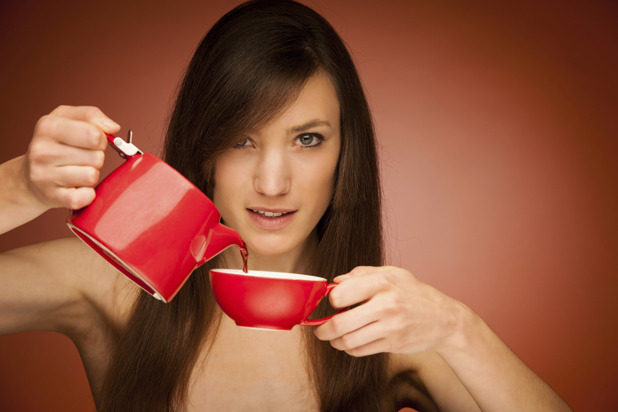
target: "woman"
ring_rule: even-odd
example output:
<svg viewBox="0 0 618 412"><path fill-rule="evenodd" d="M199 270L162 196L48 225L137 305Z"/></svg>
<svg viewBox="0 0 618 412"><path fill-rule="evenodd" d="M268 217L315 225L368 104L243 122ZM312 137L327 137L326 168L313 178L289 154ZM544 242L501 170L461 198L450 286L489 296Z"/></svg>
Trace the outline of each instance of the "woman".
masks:
<svg viewBox="0 0 618 412"><path fill-rule="evenodd" d="M238 410L249 407L258 410L395 410L407 405L421 410L569 410L562 400L518 360L473 312L399 268L383 267L380 194L373 130L367 104L351 58L336 33L318 14L293 2L256 1L242 5L224 16L210 31L197 49L180 91L166 138L166 161L190 179L216 203L226 224L238 230L250 249L250 268L319 274L341 284L329 296L333 308L354 307L317 328L296 328L288 333L271 333L238 328L219 311L211 295L206 272L213 266L239 267L237 251L227 251L195 272L172 302L165 305L142 292L76 239L64 239L19 249L0 256L4 286L0 292L0 331L55 330L69 335L80 351L99 410ZM105 146L104 132L117 133L120 127L97 109L61 106L38 122L28 154L1 165L3 232L28 221L52 207L81 208L92 201ZM324 316L329 310L327 301L315 315Z"/></svg>

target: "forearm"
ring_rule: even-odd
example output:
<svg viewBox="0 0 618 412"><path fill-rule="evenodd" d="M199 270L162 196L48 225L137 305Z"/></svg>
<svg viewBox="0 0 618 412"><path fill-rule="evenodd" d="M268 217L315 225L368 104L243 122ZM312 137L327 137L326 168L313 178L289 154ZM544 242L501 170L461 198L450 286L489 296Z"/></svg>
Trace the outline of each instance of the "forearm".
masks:
<svg viewBox="0 0 618 412"><path fill-rule="evenodd" d="M25 176L24 166L25 156L21 156L0 164L0 234L7 232L34 219L46 211L49 208L45 205L34 196L28 186Z"/></svg>
<svg viewBox="0 0 618 412"><path fill-rule="evenodd" d="M495 334L479 317L467 308L463 307L461 311L461 319L459 328L447 345L443 346L438 352L454 371L483 411L520 411L524 410L555 411L571 411L568 405L541 379L520 360Z"/></svg>

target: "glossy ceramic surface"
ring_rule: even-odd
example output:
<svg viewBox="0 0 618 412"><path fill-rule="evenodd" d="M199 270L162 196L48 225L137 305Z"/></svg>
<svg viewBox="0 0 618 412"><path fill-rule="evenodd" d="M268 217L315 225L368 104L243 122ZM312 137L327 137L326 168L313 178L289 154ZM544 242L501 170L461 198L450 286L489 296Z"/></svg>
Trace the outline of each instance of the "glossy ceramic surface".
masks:
<svg viewBox="0 0 618 412"><path fill-rule="evenodd" d="M212 269L210 273L210 281L215 298L222 310L240 326L267 329L288 330L296 325L313 326L321 324L330 318L307 320L323 298L334 288L336 284L328 284L326 279L314 276L275 272L253 271L245 273L240 270L224 269Z"/></svg>
<svg viewBox="0 0 618 412"><path fill-rule="evenodd" d="M126 162L116 169L96 187L96 198L88 207L72 212L67 224L75 234L124 274L153 296L166 302L172 299L188 278L193 270L229 246L244 244L238 233L220 223L220 214L212 202L195 186L169 165L153 155L140 153L127 157Z"/></svg>

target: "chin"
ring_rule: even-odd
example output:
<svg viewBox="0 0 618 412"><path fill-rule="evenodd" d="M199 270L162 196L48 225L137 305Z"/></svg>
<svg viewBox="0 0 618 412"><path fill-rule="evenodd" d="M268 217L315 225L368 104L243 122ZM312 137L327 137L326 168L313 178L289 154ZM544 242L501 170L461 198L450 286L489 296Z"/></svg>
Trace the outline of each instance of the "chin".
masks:
<svg viewBox="0 0 618 412"><path fill-rule="evenodd" d="M249 239L245 240L247 244L249 252L249 263L251 260L251 255L272 258L288 256L295 251L299 250L300 245L299 244L286 241L278 237L267 239L261 237L256 239Z"/></svg>
<svg viewBox="0 0 618 412"><path fill-rule="evenodd" d="M266 257L271 258L275 258L279 256L283 256L291 252L291 248L285 248L280 245L273 245L273 247L268 247L268 245L262 244L257 247L252 247L248 243L248 248L250 255Z"/></svg>

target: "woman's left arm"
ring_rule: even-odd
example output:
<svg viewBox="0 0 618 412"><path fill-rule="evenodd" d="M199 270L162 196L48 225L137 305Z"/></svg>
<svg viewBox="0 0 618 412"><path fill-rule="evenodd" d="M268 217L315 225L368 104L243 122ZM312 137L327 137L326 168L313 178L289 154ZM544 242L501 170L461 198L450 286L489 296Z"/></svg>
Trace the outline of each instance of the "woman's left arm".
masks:
<svg viewBox="0 0 618 412"><path fill-rule="evenodd" d="M454 372L482 411L519 411L523 410L570 411L568 405L542 380L521 361L491 330L482 319L466 306L417 279L408 270L392 267L358 267L349 273L334 280L340 284L330 293L330 301L335 309L358 305L352 309L334 316L331 320L315 329L316 336L322 340L329 341L334 348L345 351L353 356L363 356L383 352L399 354L397 358L429 352L436 352ZM446 398L449 387L434 389L432 395L439 400L442 389Z"/></svg>

